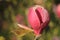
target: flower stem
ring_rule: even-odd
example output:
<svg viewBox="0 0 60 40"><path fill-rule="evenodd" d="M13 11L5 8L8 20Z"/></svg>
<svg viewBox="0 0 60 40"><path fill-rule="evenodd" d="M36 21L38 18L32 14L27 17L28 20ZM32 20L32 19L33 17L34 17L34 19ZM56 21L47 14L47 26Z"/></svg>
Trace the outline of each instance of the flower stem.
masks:
<svg viewBox="0 0 60 40"><path fill-rule="evenodd" d="M34 40L40 40L38 39L42 36L41 35L37 35Z"/></svg>

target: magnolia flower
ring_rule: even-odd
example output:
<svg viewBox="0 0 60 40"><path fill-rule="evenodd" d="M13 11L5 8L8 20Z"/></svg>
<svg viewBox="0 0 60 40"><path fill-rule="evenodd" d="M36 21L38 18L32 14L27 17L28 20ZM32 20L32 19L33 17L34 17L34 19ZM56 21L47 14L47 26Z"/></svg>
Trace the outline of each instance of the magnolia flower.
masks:
<svg viewBox="0 0 60 40"><path fill-rule="evenodd" d="M49 14L47 10L43 7L38 5L36 5L34 6L29 8L28 11L28 21L31 26L33 29L35 34L37 35L41 34L43 30L48 24L50 20Z"/></svg>

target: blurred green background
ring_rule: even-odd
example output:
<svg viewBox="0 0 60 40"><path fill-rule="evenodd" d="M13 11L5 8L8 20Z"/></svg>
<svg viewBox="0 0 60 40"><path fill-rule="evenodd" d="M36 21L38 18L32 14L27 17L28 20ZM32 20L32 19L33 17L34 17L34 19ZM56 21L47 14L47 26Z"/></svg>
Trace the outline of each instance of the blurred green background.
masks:
<svg viewBox="0 0 60 40"><path fill-rule="evenodd" d="M16 23L22 24L27 26L31 26L28 24L27 18L28 8L34 5L40 5L46 8L48 11L50 15L50 22L47 28L45 29L44 30L41 37L40 36L39 40L60 40L60 21L56 16L53 11L53 7L52 6L54 5L52 0L0 0L0 40L34 40L35 35L34 34L33 32L23 29L17 26ZM18 21L19 19L21 21ZM17 18L18 20L16 20Z"/></svg>

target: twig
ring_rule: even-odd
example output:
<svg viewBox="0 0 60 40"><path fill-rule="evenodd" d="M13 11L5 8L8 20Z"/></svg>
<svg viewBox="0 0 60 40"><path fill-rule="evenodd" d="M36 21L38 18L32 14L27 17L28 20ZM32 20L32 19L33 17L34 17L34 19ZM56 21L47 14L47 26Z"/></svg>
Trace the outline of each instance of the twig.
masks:
<svg viewBox="0 0 60 40"><path fill-rule="evenodd" d="M17 24L19 27L27 30L34 31L30 28L29 28L26 26L19 24Z"/></svg>

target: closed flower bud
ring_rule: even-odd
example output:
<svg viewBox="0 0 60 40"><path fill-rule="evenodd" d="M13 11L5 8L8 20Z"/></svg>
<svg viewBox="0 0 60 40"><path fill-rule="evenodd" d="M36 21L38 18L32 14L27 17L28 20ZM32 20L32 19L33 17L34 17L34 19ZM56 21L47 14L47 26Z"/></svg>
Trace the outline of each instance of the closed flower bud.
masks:
<svg viewBox="0 0 60 40"><path fill-rule="evenodd" d="M56 14L59 19L60 17L60 5L59 3L56 7Z"/></svg>
<svg viewBox="0 0 60 40"><path fill-rule="evenodd" d="M47 10L42 7L38 5L31 7L28 9L28 21L31 26L33 29L35 34L37 35L41 34L43 30L48 24L50 20L49 15L47 11Z"/></svg>
<svg viewBox="0 0 60 40"><path fill-rule="evenodd" d="M16 22L20 24L25 24L23 20L24 20L24 17L22 15L18 14L16 16Z"/></svg>

